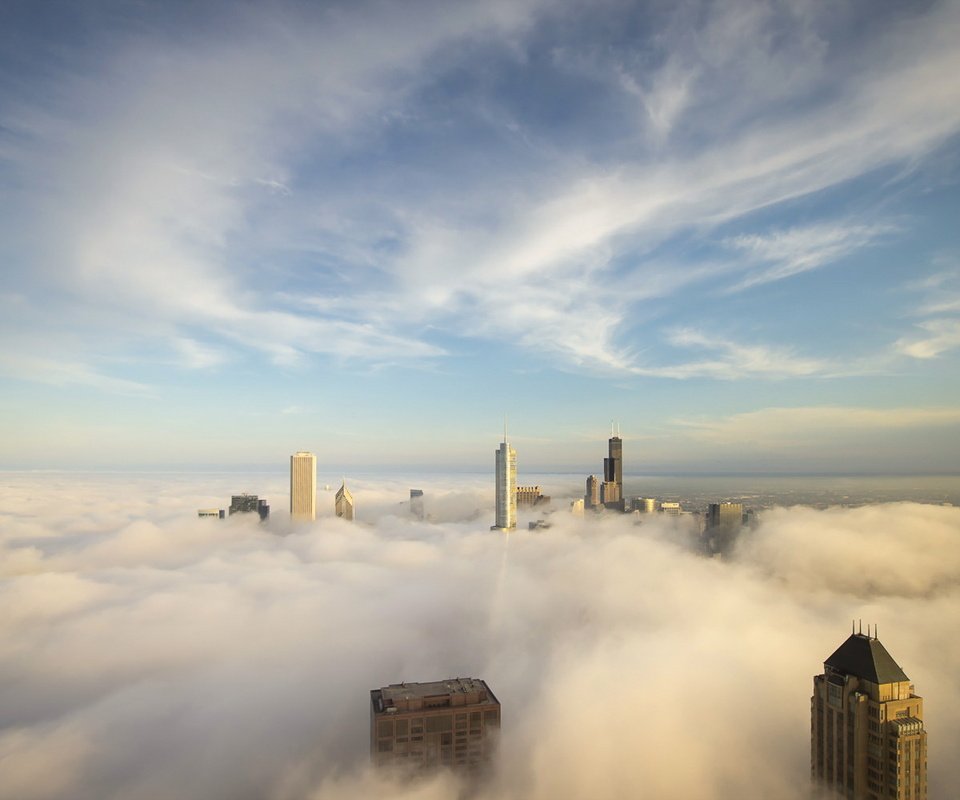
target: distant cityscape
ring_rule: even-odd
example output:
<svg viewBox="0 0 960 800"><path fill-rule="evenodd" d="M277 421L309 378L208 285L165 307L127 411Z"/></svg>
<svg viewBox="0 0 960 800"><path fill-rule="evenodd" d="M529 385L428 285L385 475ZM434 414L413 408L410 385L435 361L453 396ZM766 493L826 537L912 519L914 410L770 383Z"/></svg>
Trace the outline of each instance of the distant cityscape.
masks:
<svg viewBox="0 0 960 800"><path fill-rule="evenodd" d="M748 496L716 497L700 489L687 496L646 494L632 494L625 490L623 441L618 426L614 425L607 443L607 454L603 459L602 479L593 473L586 478L584 495L566 502L565 510L574 517L600 516L611 514L632 515L637 525L658 518L682 521L696 536L699 549L708 554L721 556L727 553L741 530L755 526L757 511L784 503L784 493L755 491ZM529 530L545 530L552 526L552 517L565 507L557 507L539 485L518 485L518 454L508 439L505 426L503 438L495 452L494 471L494 519L491 530L507 533L518 528L518 509L538 510L543 516L526 523ZM310 522L317 520L317 461L314 452L299 451L290 456L289 479L289 507L291 521ZM257 514L262 522L270 517L270 505L256 494L233 495L228 509L198 508L198 517L220 519L237 514ZM345 521L356 521L357 510L354 495L344 477L331 502L334 516ZM823 508L833 504L847 505L902 498L860 498L851 500L846 494L825 499L799 493L791 502ZM415 521L430 521L424 489L411 487L406 512Z"/></svg>

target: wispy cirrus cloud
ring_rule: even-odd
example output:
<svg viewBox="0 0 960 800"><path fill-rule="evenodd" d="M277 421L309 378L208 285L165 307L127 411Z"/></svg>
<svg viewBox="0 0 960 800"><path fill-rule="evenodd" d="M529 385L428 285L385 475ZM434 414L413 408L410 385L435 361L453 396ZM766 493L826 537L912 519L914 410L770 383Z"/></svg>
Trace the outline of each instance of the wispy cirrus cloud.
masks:
<svg viewBox="0 0 960 800"><path fill-rule="evenodd" d="M960 270L952 264L953 260L940 255L934 262L950 261L950 266L920 280L908 283L907 288L921 294L924 298L913 311L913 315L926 318L914 324L914 331L895 342L895 348L899 353L922 361L935 359L948 352L960 348Z"/></svg>
<svg viewBox="0 0 960 800"><path fill-rule="evenodd" d="M74 361L65 361L54 358L7 352L0 355L0 375L19 380L32 381L60 387L80 386L94 388L107 393L134 396L151 396L156 389L145 383L111 375L93 365Z"/></svg>
<svg viewBox="0 0 960 800"><path fill-rule="evenodd" d="M839 436L855 437L865 432L941 428L955 430L960 421L960 407L906 407L886 408L828 405L823 406L772 407L716 418L676 418L671 422L688 437L714 444L761 443L767 448L790 446L818 447L826 439Z"/></svg>
<svg viewBox="0 0 960 800"><path fill-rule="evenodd" d="M763 378L774 379L838 375L844 369L831 362L799 355L791 348L780 348L757 344L747 344L691 328L668 330L666 339L673 347L683 350L706 351L709 357L690 360L681 357L676 363L657 366L636 366L631 369L635 374L679 379L710 378L721 380L737 380L745 378Z"/></svg>
<svg viewBox="0 0 960 800"><path fill-rule="evenodd" d="M546 354L558 364L650 374L724 376L710 361L646 373L628 328L648 302L723 276L743 290L814 269L878 242L891 228L849 222L782 225L730 238L721 226L892 165L919 162L960 129L960 86L938 78L960 68L954 44L960 23L952 3L883 21L884 36L831 49L831 37L841 36L827 12L749 2L705 11L683 4L666 20L650 9L651 31L628 48L609 48L603 38L581 39L582 7L530 2L437 7L424 2L403 13L380 5L304 16L289 9L234 21L228 35L202 30L188 41L132 36L68 85L71 102L43 93L10 106L4 122L17 136L3 145L13 172L38 178L8 191L10 202L28 209L28 224L9 238L32 252L39 268L18 278L19 289L36 298L53 284L90 307L135 308L124 324L139 331L147 319L177 347L188 331L255 351L282 365L340 357L383 363L448 355L447 339L462 335ZM748 256L738 283L728 264L713 270L659 269L656 250L675 239L715 231L720 243ZM597 128L535 114L529 97L489 89L507 83L520 86L543 52L551 53L540 79L567 104L602 96ZM830 355L805 358L771 347L725 342L714 348L721 362L744 361L744 375L829 375Z"/></svg>
<svg viewBox="0 0 960 800"><path fill-rule="evenodd" d="M772 231L764 234L743 234L724 240L724 245L744 255L749 263L748 274L732 287L732 292L783 279L828 265L868 246L874 245L897 230L895 226L888 224L858 224L841 221Z"/></svg>
<svg viewBox="0 0 960 800"><path fill-rule="evenodd" d="M949 351L960 347L960 319L954 318L924 320L915 326L923 332L910 336L904 337L897 341L896 346L899 352L916 359L926 360L935 358Z"/></svg>

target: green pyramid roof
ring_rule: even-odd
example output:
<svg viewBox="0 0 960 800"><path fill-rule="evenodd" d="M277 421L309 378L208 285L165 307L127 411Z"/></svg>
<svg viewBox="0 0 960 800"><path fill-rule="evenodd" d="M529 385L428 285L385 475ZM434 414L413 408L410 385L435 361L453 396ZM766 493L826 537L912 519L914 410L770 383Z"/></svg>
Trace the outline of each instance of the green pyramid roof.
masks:
<svg viewBox="0 0 960 800"><path fill-rule="evenodd" d="M879 684L906 681L910 680L878 639L859 633L850 635L850 637L823 663L841 673L851 675Z"/></svg>

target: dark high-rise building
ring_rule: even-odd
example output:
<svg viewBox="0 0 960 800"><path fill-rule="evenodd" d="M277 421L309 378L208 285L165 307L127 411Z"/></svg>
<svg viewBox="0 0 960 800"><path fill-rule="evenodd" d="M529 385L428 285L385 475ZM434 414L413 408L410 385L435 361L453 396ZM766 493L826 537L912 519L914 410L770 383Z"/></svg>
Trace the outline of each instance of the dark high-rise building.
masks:
<svg viewBox="0 0 960 800"><path fill-rule="evenodd" d="M614 435L608 441L608 457L604 459L604 481L614 483L622 488L622 440L618 435Z"/></svg>
<svg viewBox="0 0 960 800"><path fill-rule="evenodd" d="M423 520L425 516L424 509L424 492L420 489L410 489L410 511L412 516L419 520Z"/></svg>
<svg viewBox="0 0 960 800"><path fill-rule="evenodd" d="M483 680L471 678L453 678L434 682L396 684L371 691L370 728L371 758L376 766L394 765L414 770L424 770L444 766L460 770L476 769L489 762L495 749L500 726L500 703Z"/></svg>
<svg viewBox="0 0 960 800"><path fill-rule="evenodd" d="M608 456L604 460L604 480L601 500L605 507L617 509L623 511L625 507L622 479L622 440L619 435L614 434L608 441Z"/></svg>
<svg viewBox="0 0 960 800"><path fill-rule="evenodd" d="M259 499L257 495L242 494L231 497L231 504L229 508L229 516L238 513L258 513L261 522L269 517L270 507L265 500Z"/></svg>
<svg viewBox="0 0 960 800"><path fill-rule="evenodd" d="M811 772L814 783L837 797L852 800L927 800L927 739L923 724L923 699L915 694L913 684L877 638L867 634L854 633L825 661L823 674L815 676L811 704Z"/></svg>

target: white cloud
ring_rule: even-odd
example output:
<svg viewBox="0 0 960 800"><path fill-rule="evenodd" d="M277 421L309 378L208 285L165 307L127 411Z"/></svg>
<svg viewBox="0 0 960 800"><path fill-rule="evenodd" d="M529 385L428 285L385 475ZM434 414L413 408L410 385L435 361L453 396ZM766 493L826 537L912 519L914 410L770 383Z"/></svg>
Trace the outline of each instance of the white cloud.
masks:
<svg viewBox="0 0 960 800"><path fill-rule="evenodd" d="M782 279L828 265L876 242L880 238L894 231L893 226L882 224L867 225L842 223L826 223L800 228L792 228L761 235L757 234L741 235L727 239L724 244L745 254L751 261L763 264L763 268L753 270L732 288L738 290Z"/></svg>
<svg viewBox="0 0 960 800"><path fill-rule="evenodd" d="M897 349L902 353L914 358L923 360L936 358L946 352L960 347L960 319L954 318L933 319L918 323L916 327L925 332L919 336L905 337L899 340L896 344Z"/></svg>
<svg viewBox="0 0 960 800"><path fill-rule="evenodd" d="M125 320L130 330L181 328L261 350L283 364L296 363L310 353L378 361L431 358L444 352L424 334L425 326L542 349L563 363L643 370L623 333L651 281L669 292L692 281L647 266L648 254L671 237L739 218L751 212L839 184L891 164L921 160L960 128L960 87L941 78L957 71L957 10L948 3L884 28L886 33L839 64L829 63L824 20L810 5L782 11L751 2L705 14L691 35L688 24L665 29L661 49L676 56L648 74L618 63L600 64L611 87L642 103L661 141L653 154L643 147L614 157L588 143L556 146L521 163L506 150L482 153L496 168L467 171L469 149L454 147L426 172L398 170L393 180L371 186L362 177L328 186L310 174L312 160L381 152L398 119L415 124L419 91L479 42L521 60L541 21L570 20L569 6L483 2L442 9L424 4L405 9L356 7L311 18L292 16L233 23L226 34L177 43L139 38L117 49L96 75L84 75L67 83L72 102L61 108L13 107L7 123L23 137L11 161L36 179L25 192L35 238L45 240L39 288L24 276L35 297L54 284L91 307L135 309ZM744 279L743 286L812 269L877 239L878 226L821 226L729 240L772 265ZM295 257L306 254L338 268L301 273ZM791 375L818 372L818 363L793 360L785 368ZM290 307L285 297L320 297L322 305ZM748 356L759 365L767 356L756 350ZM645 127L624 133L642 140Z"/></svg>
<svg viewBox="0 0 960 800"><path fill-rule="evenodd" d="M18 380L34 381L55 386L87 386L111 393L138 396L150 395L154 390L148 385L137 381L111 376L88 364L34 356L15 352L0 353L0 373Z"/></svg>
<svg viewBox="0 0 960 800"><path fill-rule="evenodd" d="M388 682L473 674L488 680L504 706L503 747L491 781L477 792L478 799L651 796L693 800L758 793L781 800L806 797L809 772L809 695L813 675L845 636L850 617L879 622L884 642L925 697L929 734L939 754L956 750L960 703L955 677L960 645L943 633L960 623L960 510L906 503L855 509L770 511L729 561L706 560L685 549L685 529L660 521L636 527L629 518L581 523L560 514L550 531L495 535L482 522L463 522L477 498L492 507L490 486L459 502L460 520L431 526L389 515L367 526L328 519L285 535L282 511L267 529L248 519L196 520L195 510L236 489L232 478L102 476L59 481L44 475L5 477L0 514L0 600L3 604L0 703L0 798L184 798L450 797L460 789L452 777L401 786L368 770L368 690ZM944 795L960 778L960 766L946 757L930 758L931 795ZM356 493L360 508L390 500L373 479ZM283 477L268 479L267 496L285 487ZM426 484L428 506L444 492Z"/></svg>
<svg viewBox="0 0 960 800"><path fill-rule="evenodd" d="M713 354L710 358L697 361L686 361L658 366L633 367L632 371L637 374L683 379L705 377L726 380L736 380L744 378L782 378L837 375L839 371L837 366L826 361L798 356L791 348L774 348L757 344L744 344L689 328L669 330L667 338L670 344L679 348L705 350Z"/></svg>
<svg viewBox="0 0 960 800"><path fill-rule="evenodd" d="M713 419L676 419L672 422L694 439L715 444L762 443L764 447L773 449L800 445L818 448L828 441L855 436L864 432L934 428L953 428L960 423L960 408L924 408L906 407L886 409L854 406L803 406L766 408Z"/></svg>

